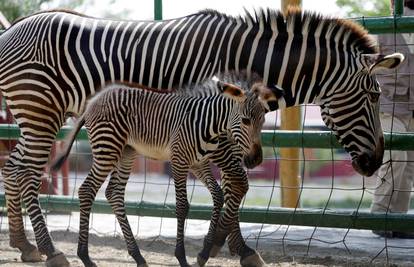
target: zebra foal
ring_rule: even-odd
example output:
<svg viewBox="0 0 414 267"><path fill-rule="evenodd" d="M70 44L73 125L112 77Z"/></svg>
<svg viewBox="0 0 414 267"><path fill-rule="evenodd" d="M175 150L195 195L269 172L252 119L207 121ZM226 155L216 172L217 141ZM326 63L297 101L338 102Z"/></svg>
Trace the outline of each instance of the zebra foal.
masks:
<svg viewBox="0 0 414 267"><path fill-rule="evenodd" d="M208 164L219 145L220 137L226 136L232 140L249 161L262 161L260 134L265 114L269 109L269 103L275 99L273 91L261 84L254 84L250 91L246 91L232 84L209 80L202 84L208 87L217 87L222 90L222 94L201 95L169 94L129 87L125 85L113 85L93 98L71 133L66 149L51 167L56 170L67 157L79 129L85 124L92 148L93 162L90 172L79 189L80 211L81 215L79 232L78 255L86 266L95 266L88 253L88 233L90 209L97 192L109 174L112 173L106 194L120 224L127 243L129 253L135 260L139 266L147 266L141 254L131 231L125 212L123 200L125 186L131 171L132 163L137 153L159 160L170 160L176 193L177 236L175 255L181 266L189 266L186 259L184 245L184 225L189 207L186 189L187 174L190 170L205 183L213 196L214 204L210 233L214 237L214 227L217 223L223 203L221 189L211 174ZM240 162L226 171L235 172L237 176L245 177L245 173Z"/></svg>

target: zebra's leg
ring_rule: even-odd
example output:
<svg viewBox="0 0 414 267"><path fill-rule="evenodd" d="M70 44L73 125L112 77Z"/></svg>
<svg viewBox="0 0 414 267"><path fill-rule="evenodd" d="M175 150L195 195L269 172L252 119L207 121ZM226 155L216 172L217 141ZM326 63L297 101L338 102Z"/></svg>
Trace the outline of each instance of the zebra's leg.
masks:
<svg viewBox="0 0 414 267"><path fill-rule="evenodd" d="M176 244L175 255L179 262L181 267L185 267L190 266L186 260L186 256L184 244L184 227L189 208L189 205L187 197L187 190L186 186L187 182L188 167L182 166L182 162L172 159L171 163L172 175L174 179L176 199L176 207L177 229Z"/></svg>
<svg viewBox="0 0 414 267"><path fill-rule="evenodd" d="M213 199L213 208L208 233L205 238L202 251L198 254L197 259L197 263L201 266L205 265L209 258L210 251L213 245L214 236L222 207L224 202L223 193L220 186L212 175L210 166L208 161L206 161L201 164L197 166L192 168L192 171L195 176L202 181L205 186L207 187L211 194Z"/></svg>
<svg viewBox="0 0 414 267"><path fill-rule="evenodd" d="M49 153L56 134L60 126L54 124L55 128L52 132L51 127L47 127L48 132L44 131L44 133L39 134L37 130L35 132L32 128L20 127L23 136L19 142L19 157L13 158L9 161L8 170L13 169L14 165L16 171L14 175L16 183L20 191L20 195L25 205L33 227L37 245L39 252L47 256L46 266L70 266L64 254L55 248L46 226L45 220L42 214L38 197L38 193L41 185L41 178L44 168L48 161ZM25 136L24 133L30 133Z"/></svg>
<svg viewBox="0 0 414 267"><path fill-rule="evenodd" d="M233 166L239 167L242 159L242 155L238 149L234 147L234 143L229 139L225 136L220 138L218 147L213 153L211 158L212 162L218 166L221 170L222 192L224 192L224 203L228 203L231 198L231 193L230 178L227 174ZM227 226L228 229L221 229L221 232L219 236L214 236L214 240L213 244L210 249L209 254L210 257L214 257L218 254L225 242L227 235L230 233L232 225ZM216 229L217 232L217 226Z"/></svg>
<svg viewBox="0 0 414 267"><path fill-rule="evenodd" d="M131 146L126 146L124 150L121 158L116 169L112 172L109 183L106 189L105 195L111 205L113 211L116 216L122 230L127 246L128 252L134 259L137 263L137 267L146 267L148 266L146 262L141 253L130 227L126 214L124 202L125 188L131 172L133 163L136 156L136 152Z"/></svg>
<svg viewBox="0 0 414 267"><path fill-rule="evenodd" d="M252 266L257 267L266 266L260 255L246 244L241 234L239 222L239 213L238 213L241 202L248 190L248 179L246 173L240 164L232 163L234 164L232 169L224 168L222 170L222 176L224 195L226 207L225 212L219 221L218 229L216 235L217 247L212 249L212 253L215 253L215 248L219 249L220 245L224 244L225 239L228 234L228 243L231 254L239 254L241 266Z"/></svg>
<svg viewBox="0 0 414 267"><path fill-rule="evenodd" d="M229 216L225 213L220 216L218 224L216 228L215 236L213 245L210 251L210 257L216 257L219 252L224 245L227 237L231 231L234 226L231 220L227 219L228 223L223 223L223 216ZM225 210L228 214L229 210L229 207L227 207L228 203L232 200L232 196L231 192L232 190L229 177L227 177L225 173L221 169L221 174L222 188L224 196L224 203L227 205Z"/></svg>
<svg viewBox="0 0 414 267"><path fill-rule="evenodd" d="M22 150L24 138L20 137L15 147L11 153L8 161L2 169L2 174L4 181L5 193L7 205L9 226L10 246L19 249L21 252L21 260L24 262L37 262L42 261L41 255L36 246L32 244L28 241L25 233L22 214L20 190L16 181L16 175L19 170L17 163L19 158L22 158L23 153Z"/></svg>
<svg viewBox="0 0 414 267"><path fill-rule="evenodd" d="M93 157L93 161L91 169L78 191L80 206L80 215L79 234L77 254L86 267L96 267L96 264L90 259L88 249L89 221L91 208L97 193L108 175L115 167L119 159L120 153L115 150L108 147L107 145L105 150L99 150L99 147L103 147L104 143L99 142L95 143L91 139Z"/></svg>
<svg viewBox="0 0 414 267"><path fill-rule="evenodd" d="M230 251L235 251L240 257L240 262L241 266L249 267L252 266L257 267L261 267L266 265L264 261L260 255L257 251L247 246L241 234L240 227L238 219L228 237L228 242Z"/></svg>

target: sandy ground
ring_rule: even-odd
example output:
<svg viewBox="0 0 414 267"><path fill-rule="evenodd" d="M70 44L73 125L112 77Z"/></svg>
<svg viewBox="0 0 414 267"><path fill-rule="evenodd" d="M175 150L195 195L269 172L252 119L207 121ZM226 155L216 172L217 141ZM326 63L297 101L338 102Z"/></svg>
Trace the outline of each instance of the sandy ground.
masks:
<svg viewBox="0 0 414 267"><path fill-rule="evenodd" d="M136 266L136 264L126 251L124 241L118 237L100 237L96 235L92 235L90 241L90 253L97 265L102 267L117 266ZM139 243L142 253L150 266L178 266L177 262L173 255L174 253L174 239L156 238L152 239L140 240ZM81 262L76 255L76 246L77 234L71 232L59 231L55 231L51 233L57 245L66 254L71 266L83 266ZM6 236L3 232L0 236L2 240L0 243L1 252L0 261L0 266L44 266L44 263L23 263L19 260L20 255L17 250L8 247L5 240ZM305 259L301 259L302 263L296 261L291 257L279 257L275 258L271 253L261 253L267 263L277 260L277 263L272 263L268 266L324 266L330 259L308 259L313 263L306 263ZM239 266L239 261L237 257L230 256L226 248L219 257L209 260L207 266ZM199 240L187 240L186 244L187 258L190 264L196 263L196 256L201 247L202 242ZM317 262L323 263L323 265L318 264Z"/></svg>
<svg viewBox="0 0 414 267"><path fill-rule="evenodd" d="M320 253L312 252L313 256L285 256L279 255L280 253L267 250L261 250L260 253L269 266L385 266L385 263L378 262L371 265L368 259L359 258L359 254L349 257L315 256ZM97 265L102 267L117 266L137 266L130 256L126 252L124 241L118 237L100 237L92 234L90 242L90 253ZM143 254L150 266L178 266L176 260L173 256L174 252L174 239L156 238L154 239L139 240L139 244ZM77 234L71 232L59 231L55 231L51 233L57 245L66 254L71 266L83 266L81 262L76 255L76 244ZM6 240L6 234L2 233L0 236L1 240L0 245L1 249L0 266L44 266L44 263L23 263L19 260L20 255L17 250L8 247ZM226 248L219 257L209 260L207 266L240 266L238 258L229 254ZM192 264L196 262L196 256L201 247L202 242L199 240L187 240L186 245L188 262ZM293 246L289 246L288 250L297 249ZM414 266L407 263L399 266ZM275 250L280 250L276 246Z"/></svg>
<svg viewBox="0 0 414 267"><path fill-rule="evenodd" d="M414 242L410 240L380 238L367 231L339 229L324 229L320 228L249 224L242 224L242 233L250 247L256 248L269 266L397 266L414 266ZM174 256L175 240L175 220L145 217L141 217L138 223L136 216L131 216L130 220L133 230L137 235L138 243L143 254L150 266L179 266ZM91 256L99 266L137 266L126 250L126 246L113 217L108 215L94 214L92 224L89 252ZM77 228L75 222L79 220L77 212L70 215L47 215L48 226L56 243L56 247L65 253L72 266L83 266L76 254L77 244ZM19 251L8 246L8 236L7 217L2 217L0 221L0 266L44 266L44 263L21 263ZM203 235L207 232L208 222L193 220L188 220L186 234L186 246L187 258L190 264L196 264L196 256L202 246ZM217 258L210 259L206 266L240 266L238 257L230 255L226 245ZM33 241L33 234L28 223L28 236Z"/></svg>

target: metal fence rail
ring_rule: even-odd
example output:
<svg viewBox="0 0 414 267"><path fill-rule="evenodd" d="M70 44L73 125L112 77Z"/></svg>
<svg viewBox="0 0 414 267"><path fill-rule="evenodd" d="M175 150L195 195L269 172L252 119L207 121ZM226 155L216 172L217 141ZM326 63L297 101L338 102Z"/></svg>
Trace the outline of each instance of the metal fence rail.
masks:
<svg viewBox="0 0 414 267"><path fill-rule="evenodd" d="M333 148L342 149L342 147L330 131L305 131L265 130L262 133L262 145L266 147L284 147L307 148L314 148L329 149ZM385 149L400 150L405 151L410 150L414 150L414 134L410 133L394 133L384 132L385 144ZM20 131L17 125L12 125L0 124L0 140L16 140L20 135ZM64 140L65 137L70 131L72 127L64 126L57 135L57 140ZM77 136L77 140L89 140L86 131L83 127Z"/></svg>
<svg viewBox="0 0 414 267"><path fill-rule="evenodd" d="M338 211L319 209L266 208L258 207L248 207L244 206L240 211L240 222L257 223L307 226L354 229L386 230L414 232L414 214L371 213L370 212ZM126 201L125 206L128 215L160 217L175 218L175 205L149 202L136 202ZM40 195L40 203L42 208L50 212L79 212L79 199L70 197ZM189 219L193 219L210 220L212 207L211 205L201 205L191 204L188 216ZM92 212L96 213L113 214L111 207L106 199L97 199L93 205ZM0 194L0 206L6 207L6 202L4 194Z"/></svg>

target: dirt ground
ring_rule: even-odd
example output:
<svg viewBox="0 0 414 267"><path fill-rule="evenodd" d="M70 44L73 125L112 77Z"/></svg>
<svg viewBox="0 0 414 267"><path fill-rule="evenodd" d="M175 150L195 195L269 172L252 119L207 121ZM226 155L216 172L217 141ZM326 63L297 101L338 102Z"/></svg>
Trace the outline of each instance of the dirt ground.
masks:
<svg viewBox="0 0 414 267"><path fill-rule="evenodd" d="M414 266L414 262L395 261L395 263L391 262L388 265L384 259L379 259L373 262L361 253L355 252L351 254L335 249L314 249L306 255L306 247L300 246L285 245L285 255L282 254L282 245L271 245L258 250L268 266L296 266L300 267L305 266L405 266ZM91 256L100 267L120 266L127 267L136 265L132 258L128 255L123 239L119 237L104 236L104 237L91 234L89 249ZM140 248L143 254L150 266L178 266L177 262L174 256L174 239L158 237L144 240L138 240ZM68 231L52 231L52 236L55 241L57 247L64 252L73 267L84 266L76 254L77 233ZM44 266L44 263L22 263L20 259L20 255L17 250L9 247L8 242L8 233L4 231L0 233L0 265L6 267L16 266L20 267L27 266ZM230 255L227 248L223 248L223 250L218 257L208 261L207 266L240 266L238 258ZM196 256L202 245L202 240L198 239L187 239L186 244L187 258L190 264L197 267L196 260Z"/></svg>

